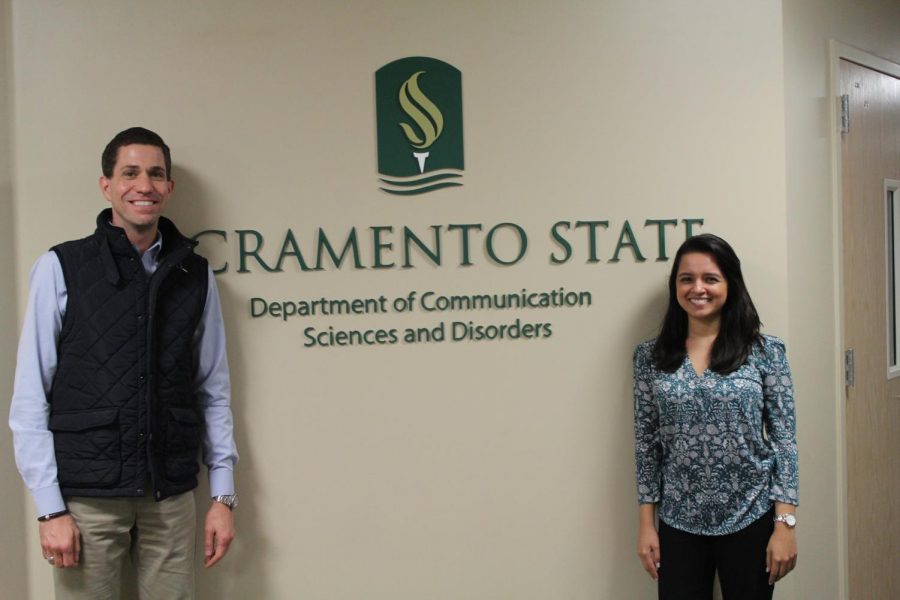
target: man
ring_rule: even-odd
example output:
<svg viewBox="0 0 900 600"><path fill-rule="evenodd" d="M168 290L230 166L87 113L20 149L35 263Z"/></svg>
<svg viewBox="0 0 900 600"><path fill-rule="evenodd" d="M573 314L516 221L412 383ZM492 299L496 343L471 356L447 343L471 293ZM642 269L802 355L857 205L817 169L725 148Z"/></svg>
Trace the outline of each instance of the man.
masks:
<svg viewBox="0 0 900 600"><path fill-rule="evenodd" d="M215 282L206 260L192 252L196 243L182 236L171 221L161 216L173 190L170 150L155 132L136 127L117 134L104 150L99 188L112 206L100 213L94 235L56 246L35 263L20 346L10 417L17 464L37 508L41 546L46 560L54 567L57 600L119 598L123 561L130 555L134 562L140 599L193 598L195 503L192 490L197 486L198 454L202 444L213 499L206 514L204 564L211 567L223 557L234 536L233 509L236 504L232 472L237 456L233 439L229 376L221 311Z"/></svg>

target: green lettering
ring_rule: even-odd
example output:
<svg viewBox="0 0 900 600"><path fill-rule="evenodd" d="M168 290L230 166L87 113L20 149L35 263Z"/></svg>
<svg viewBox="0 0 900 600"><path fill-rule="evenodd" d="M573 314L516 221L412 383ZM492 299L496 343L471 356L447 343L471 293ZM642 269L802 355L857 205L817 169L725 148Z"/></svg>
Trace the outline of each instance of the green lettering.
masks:
<svg viewBox="0 0 900 600"><path fill-rule="evenodd" d="M590 251L588 263L596 263L601 261L597 256L597 236L596 231L598 227L608 228L608 221L577 221L575 227L577 228L583 226L588 226L589 236L589 247Z"/></svg>
<svg viewBox="0 0 900 600"><path fill-rule="evenodd" d="M386 263L382 262L382 251L385 250L391 251L393 247L393 243L383 242L380 235L384 232L392 232L394 227L388 226L373 226L369 228L373 231L373 263L372 267L378 269L384 269L393 267L395 263Z"/></svg>
<svg viewBox="0 0 900 600"><path fill-rule="evenodd" d="M693 236L693 225L696 224L702 226L704 222L704 218L686 218L688 219L681 219L685 226L685 232L686 236L685 239L688 239Z"/></svg>
<svg viewBox="0 0 900 600"><path fill-rule="evenodd" d="M302 254L291 229L288 229L283 243L275 269L276 272L283 272L283 264L286 257L291 256L295 257L301 270L306 272L309 268L302 256Z"/></svg>
<svg viewBox="0 0 900 600"><path fill-rule="evenodd" d="M239 235L239 248L240 264L239 273L246 273L251 271L247 267L247 257L253 257L263 269L269 272L277 272L281 269L273 269L266 264L259 255L259 251L264 243L263 237L258 231L252 230L238 230L234 231ZM256 242L253 249L247 248L247 241L251 236Z"/></svg>
<svg viewBox="0 0 900 600"><path fill-rule="evenodd" d="M475 229L477 232L482 230L482 224L451 224L447 226L448 231L453 231L458 229L461 231L462 253L462 259L459 266L472 266L473 263L470 261L469 248L469 238L468 234L470 229Z"/></svg>
<svg viewBox="0 0 900 600"><path fill-rule="evenodd" d="M562 248L565 254L563 258L559 258L553 253L551 253L550 259L553 264L562 264L566 262L571 258L572 252L572 245L559 233L558 229L564 226L566 230L570 230L570 223L567 221L560 221L555 223L551 229L551 236L556 243Z"/></svg>
<svg viewBox="0 0 900 600"><path fill-rule="evenodd" d="M434 224L431 228L433 232L434 242L434 248L432 249L425 245L409 228L404 226L403 230L404 246L404 268L411 268L410 255L410 242L412 242L431 260L434 265L441 266L441 249L440 226Z"/></svg>
<svg viewBox="0 0 900 600"><path fill-rule="evenodd" d="M486 239L486 248L488 255L494 262L507 266L515 264L523 258L527 249L527 235L522 227L514 223L501 223L494 226L488 233ZM502 228L512 228L515 232L519 241L519 250L517 255L514 259L507 261L500 259L494 251L493 246L493 236Z"/></svg>
<svg viewBox="0 0 900 600"><path fill-rule="evenodd" d="M319 227L318 234L316 261L316 270L322 270L323 249L328 253L335 268L339 270L349 250L352 251L353 263L355 269L364 269L365 267L361 264L356 229L352 227L339 257L335 252L323 229Z"/></svg>
<svg viewBox="0 0 900 600"><path fill-rule="evenodd" d="M623 247L631 247L636 262L642 262L646 260L640 251L640 250L629 222L626 219L620 234L613 258L609 262L619 262L619 253Z"/></svg>
<svg viewBox="0 0 900 600"><path fill-rule="evenodd" d="M645 222L645 227L652 225L656 225L658 229L658 252L657 261L664 261L668 260L668 256L666 250L665 226L670 225L676 227L678 223L677 219L647 219Z"/></svg>
<svg viewBox="0 0 900 600"><path fill-rule="evenodd" d="M268 304L264 299L256 297L252 297L250 303L251 301L251 317L256 318L263 316L267 312Z"/></svg>

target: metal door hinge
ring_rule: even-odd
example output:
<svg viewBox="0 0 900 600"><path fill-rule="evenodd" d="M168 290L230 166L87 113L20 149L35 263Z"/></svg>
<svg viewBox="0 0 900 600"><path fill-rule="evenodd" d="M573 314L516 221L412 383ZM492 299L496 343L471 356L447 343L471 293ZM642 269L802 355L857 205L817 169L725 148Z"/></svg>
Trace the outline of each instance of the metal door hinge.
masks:
<svg viewBox="0 0 900 600"><path fill-rule="evenodd" d="M848 387L854 387L854 351L852 348L845 351L844 363L845 371L845 385Z"/></svg>
<svg viewBox="0 0 900 600"><path fill-rule="evenodd" d="M841 133L849 133L850 119L850 115L849 94L844 94L840 96L841 104Z"/></svg>

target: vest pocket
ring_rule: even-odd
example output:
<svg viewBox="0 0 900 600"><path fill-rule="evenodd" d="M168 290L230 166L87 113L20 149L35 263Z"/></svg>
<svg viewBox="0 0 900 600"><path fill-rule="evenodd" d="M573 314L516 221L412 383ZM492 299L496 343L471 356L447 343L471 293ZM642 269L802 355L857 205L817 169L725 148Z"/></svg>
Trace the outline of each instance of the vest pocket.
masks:
<svg viewBox="0 0 900 600"><path fill-rule="evenodd" d="M47 427L53 434L58 471L58 480L62 488L95 488L114 487L119 481L121 473L121 439L118 423L118 408L108 408L96 410L59 413L51 414Z"/></svg>
<svg viewBox="0 0 900 600"><path fill-rule="evenodd" d="M165 463L166 479L174 483L187 481L195 477L199 470L198 456L202 427L202 419L195 409L187 407L170 407L166 438L167 442Z"/></svg>

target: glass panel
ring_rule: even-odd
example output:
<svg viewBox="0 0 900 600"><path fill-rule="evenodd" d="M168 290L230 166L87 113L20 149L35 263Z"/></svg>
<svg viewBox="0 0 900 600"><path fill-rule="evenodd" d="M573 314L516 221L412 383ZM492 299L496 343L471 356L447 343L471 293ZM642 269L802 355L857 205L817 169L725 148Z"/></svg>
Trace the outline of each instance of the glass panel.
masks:
<svg viewBox="0 0 900 600"><path fill-rule="evenodd" d="M886 216L887 226L886 252L887 264L887 334L888 378L900 377L900 322L900 296L898 296L898 286L900 286L900 192L900 182L886 179L885 184Z"/></svg>

